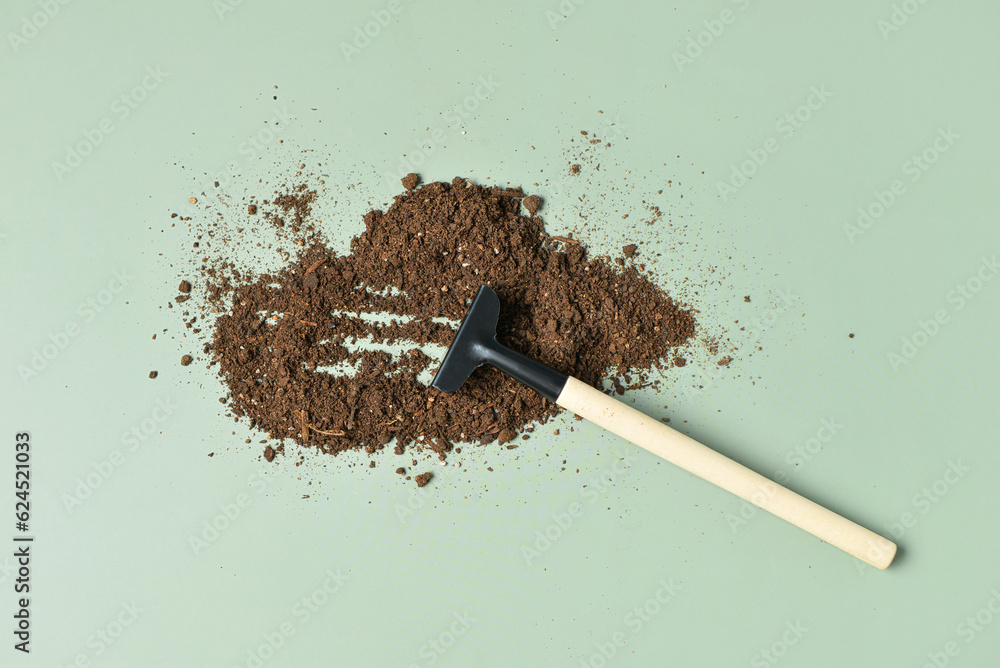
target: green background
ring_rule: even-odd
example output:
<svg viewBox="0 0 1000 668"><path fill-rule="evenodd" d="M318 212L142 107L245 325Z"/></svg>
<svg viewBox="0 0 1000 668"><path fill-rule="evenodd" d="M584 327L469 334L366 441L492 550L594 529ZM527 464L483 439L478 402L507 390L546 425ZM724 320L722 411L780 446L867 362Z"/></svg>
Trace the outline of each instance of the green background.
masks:
<svg viewBox="0 0 1000 668"><path fill-rule="evenodd" d="M28 429L33 441L33 637L30 657L12 650L12 559L0 558L4 666L248 666L262 650L266 666L851 666L996 665L1000 647L1000 553L995 344L1000 288L991 265L1000 247L993 194L1000 146L996 5L981 2L689 3L403 1L393 14L385 2L73 2L63 5L16 0L5 4L0 64L4 129L0 197L4 438L2 536L13 532L13 436ZM165 304L173 297L190 238L170 224L169 213L197 214L187 203L232 163L237 174L223 184L233 195L270 193L257 179L293 173L305 150L330 173L324 221L340 244L362 229L361 216L400 191L385 174L418 160L425 181L464 175L486 183L517 183L546 197L545 219L552 232L574 230L599 254L633 241L660 283L699 309L702 331L737 349L728 369L696 343L688 367L666 373L663 392L629 398L706 443L880 533L898 538L900 557L885 573L866 567L838 550L595 428L561 418L513 451L473 451L422 490L397 480L392 459L369 471L362 455L273 467L259 459L259 437L220 415L221 384L202 363L180 368L179 357L200 347ZM582 129L608 138L597 169L567 178ZM898 180L896 200L859 235L850 226ZM67 507L66 499L114 457L112 470L83 502ZM95 130L102 140L74 168L54 166ZM32 375L32 357L70 327L74 334ZM730 193L719 187L760 150L751 178ZM386 24L355 53L343 50L380 15ZM158 72L125 116L120 98L142 84L148 67ZM248 151L246 143L279 119L280 139ZM662 206L664 220L645 227L643 200ZM199 550L191 544L213 522L226 527ZM424 157L414 150L440 127L442 140ZM575 502L583 511L568 524L563 516ZM122 437L136 427L143 442Z"/></svg>

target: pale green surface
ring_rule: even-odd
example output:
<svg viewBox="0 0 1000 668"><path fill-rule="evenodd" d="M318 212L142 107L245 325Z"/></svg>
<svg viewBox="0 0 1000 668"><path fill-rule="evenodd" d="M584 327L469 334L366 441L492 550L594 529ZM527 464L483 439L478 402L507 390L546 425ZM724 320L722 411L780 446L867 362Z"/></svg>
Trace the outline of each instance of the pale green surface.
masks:
<svg viewBox="0 0 1000 668"><path fill-rule="evenodd" d="M990 281L961 311L947 296L1000 249L994 195L998 149L997 4L929 2L886 40L876 24L894 11L890 2L788 3L584 3L552 28L545 13L558 3L411 3L350 63L338 47L386 3L244 2L220 21L210 1L163 3L72 2L15 52L6 37L2 60L4 137L0 221L4 316L3 439L27 428L34 438L34 652L15 657L7 630L0 665L67 666L81 653L95 666L234 666L286 621L295 631L264 666L421 666L439 657L422 649L465 612L476 621L435 663L450 666L598 666L597 647L622 632L628 641L611 662L623 666L772 666L757 653L783 640L788 623L808 629L778 662L783 666L921 666L953 640L960 651L949 666L994 666L1000 653L1000 619L972 633L959 625L986 606L999 582L996 332L1000 281ZM667 393L637 398L651 412L666 404L674 425L766 474L789 469L791 487L878 531L912 512L898 563L882 574L763 512L733 530L742 505L732 497L591 427L558 422L513 453L471 455L413 498L422 507L399 520L416 487L401 484L388 466L346 468L363 457L274 468L256 460L259 445L245 446L246 429L219 417L219 384L201 364L181 369L178 314L160 309L173 295L183 234L161 228L231 160L239 163L238 196L259 176L286 174L304 147L359 189L344 193L328 218L345 244L368 206L379 206L398 190L381 176L437 127L447 127L445 142L419 169L427 180L464 175L525 185L558 180L580 128L604 133L614 142L594 183L636 188L592 203L597 216L582 235L598 253L642 236L668 256L655 265L667 288L691 277L686 293L704 313L705 332L763 317L783 290L794 302L762 333L730 331L738 360L714 382L707 356L667 378ZM843 226L898 177L907 190L868 232L849 243ZM715 185L771 136L781 147L747 184L724 202ZM106 116L115 130L74 172L58 180L51 164ZM547 222L556 231L576 226L581 180L568 189L545 185ZM726 7L736 19L681 73L672 55ZM38 376L22 382L17 369L71 320L82 330ZM949 126L961 137L917 183L909 181L902 165ZM886 358L941 308L950 319L898 374ZM68 513L61 498L117 449L125 459L82 506ZM188 540L243 493L251 503L208 549L195 556ZM576 501L585 511L545 553L528 565L521 551ZM283 138L252 160L238 148L280 110L293 118ZM110 104L141 81L147 64L169 74L125 120ZM449 126L443 114L492 75L499 86L461 128ZM805 102L813 85L833 95L787 140L775 121ZM100 656L87 640L133 601L143 612ZM76 310L122 269L134 278L91 323ZM122 444L120 435L153 415L159 399L177 407L137 451ZM796 469L785 460L830 418L842 426L822 451ZM635 224L649 196L689 229L685 236ZM293 606L323 585L329 568L349 578L307 621ZM640 629L633 612L672 580L681 591ZM934 504L914 497L941 478L952 461L970 469ZM596 500L582 487L625 455L633 457ZM17 30L38 6L21 0L4 4L3 32ZM10 625L12 576L4 570L0 609ZM683 184L655 197L667 178ZM679 258L673 239L693 242Z"/></svg>

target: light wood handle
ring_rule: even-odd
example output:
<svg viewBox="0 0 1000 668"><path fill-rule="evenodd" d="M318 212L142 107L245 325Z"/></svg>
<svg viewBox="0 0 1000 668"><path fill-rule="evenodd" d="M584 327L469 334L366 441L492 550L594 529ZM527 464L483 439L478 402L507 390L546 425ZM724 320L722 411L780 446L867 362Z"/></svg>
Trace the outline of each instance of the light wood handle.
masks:
<svg viewBox="0 0 1000 668"><path fill-rule="evenodd" d="M879 569L886 569L896 554L896 544L787 489L681 433L574 378L569 378L557 400L558 404L695 475L714 484L775 515Z"/></svg>

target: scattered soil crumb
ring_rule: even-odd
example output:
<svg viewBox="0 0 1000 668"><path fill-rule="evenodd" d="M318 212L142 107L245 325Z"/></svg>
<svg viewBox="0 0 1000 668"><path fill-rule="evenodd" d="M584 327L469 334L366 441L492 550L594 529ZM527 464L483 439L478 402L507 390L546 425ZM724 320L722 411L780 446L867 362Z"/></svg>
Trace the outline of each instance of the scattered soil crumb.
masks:
<svg viewBox="0 0 1000 668"><path fill-rule="evenodd" d="M419 175L415 173L409 173L401 179L402 184L405 189L409 191L415 189L419 183Z"/></svg>
<svg viewBox="0 0 1000 668"><path fill-rule="evenodd" d="M523 205L530 215L534 215L538 211L542 204L542 201L540 197L536 195L527 196L523 201Z"/></svg>

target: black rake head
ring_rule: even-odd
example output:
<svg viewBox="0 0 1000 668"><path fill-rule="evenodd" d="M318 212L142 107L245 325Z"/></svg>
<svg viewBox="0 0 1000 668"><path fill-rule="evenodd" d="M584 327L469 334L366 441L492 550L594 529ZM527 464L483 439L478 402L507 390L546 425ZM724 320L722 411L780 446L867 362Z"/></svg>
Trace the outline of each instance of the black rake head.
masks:
<svg viewBox="0 0 1000 668"><path fill-rule="evenodd" d="M496 333L500 310L500 301L495 291L484 283L479 289L446 355L431 384L435 388L448 393L456 391L476 368L487 362L490 350L496 346Z"/></svg>

